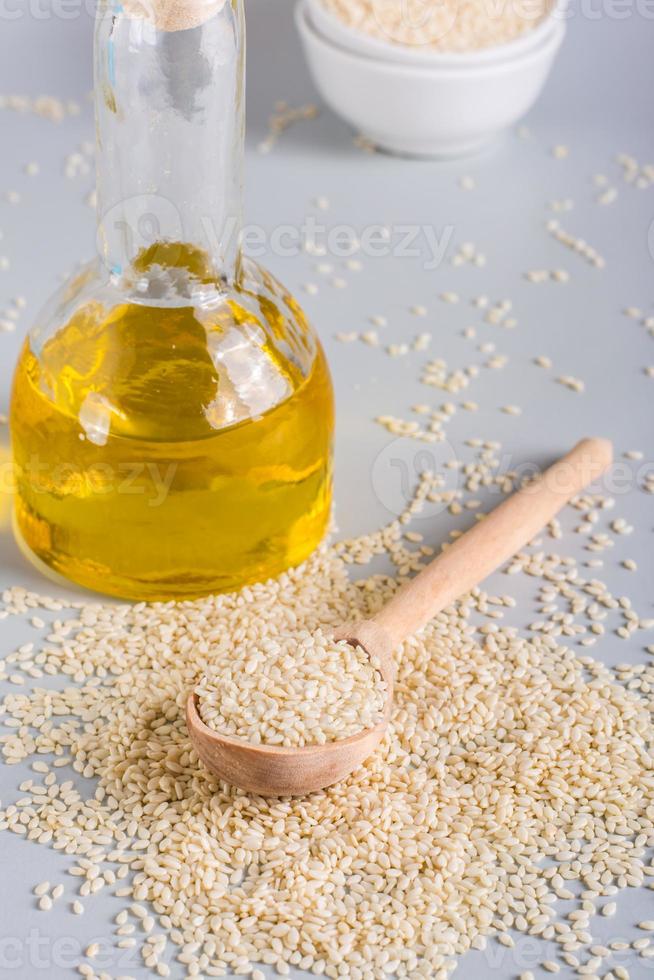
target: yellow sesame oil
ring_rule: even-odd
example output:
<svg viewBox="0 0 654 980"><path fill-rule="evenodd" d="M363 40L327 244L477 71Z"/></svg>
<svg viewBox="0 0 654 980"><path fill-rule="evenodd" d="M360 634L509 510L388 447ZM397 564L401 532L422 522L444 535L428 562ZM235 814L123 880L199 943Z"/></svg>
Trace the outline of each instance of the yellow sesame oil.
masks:
<svg viewBox="0 0 654 980"><path fill-rule="evenodd" d="M295 335L304 345L304 367L282 341L288 314L265 300L265 322L232 297L215 316L200 318L192 307L166 308L125 303L108 312L100 303L87 303L36 351L27 339L15 375L11 418L16 487L16 523L26 546L51 568L83 586L126 598L149 600L176 599L232 589L267 578L305 559L323 537L330 517L333 410L331 381L322 350L312 334L302 332L302 313L296 309Z"/></svg>

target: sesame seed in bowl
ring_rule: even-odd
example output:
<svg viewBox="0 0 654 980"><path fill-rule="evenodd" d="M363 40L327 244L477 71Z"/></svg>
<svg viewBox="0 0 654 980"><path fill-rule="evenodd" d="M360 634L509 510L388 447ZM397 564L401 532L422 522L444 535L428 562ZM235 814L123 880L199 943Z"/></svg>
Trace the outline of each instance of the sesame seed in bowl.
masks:
<svg viewBox="0 0 654 980"><path fill-rule="evenodd" d="M392 0L306 0L308 14L313 24L328 40L357 53L405 64L444 65L469 64L513 57L537 47L554 23L564 19L568 0L505 0L500 5L494 0L408 0L403 4Z"/></svg>
<svg viewBox="0 0 654 980"><path fill-rule="evenodd" d="M273 638L265 638L259 645L227 651L210 662L196 690L200 715L206 725L224 735L244 739L247 743L300 747L348 738L374 726L383 719L386 697L386 685L365 651L344 640L335 641L323 630L283 633Z"/></svg>
<svg viewBox="0 0 654 980"><path fill-rule="evenodd" d="M296 24L314 82L327 105L347 122L367 141L375 147L398 155L433 158L455 158L477 153L511 127L530 110L542 91L564 37L566 25L559 17L549 20L543 36L535 46L515 55L478 60L474 54L459 54L455 63L442 61L442 55L434 55L432 64L404 63L355 51L333 42L316 25L311 15L310 0L300 0L296 10Z"/></svg>

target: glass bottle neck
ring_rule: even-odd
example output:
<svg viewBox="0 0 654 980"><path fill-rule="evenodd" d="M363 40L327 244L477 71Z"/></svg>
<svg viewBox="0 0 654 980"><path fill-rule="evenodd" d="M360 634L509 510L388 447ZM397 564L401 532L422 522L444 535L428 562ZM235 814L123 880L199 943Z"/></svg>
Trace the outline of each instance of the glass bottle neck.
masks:
<svg viewBox="0 0 654 980"><path fill-rule="evenodd" d="M235 278L241 225L244 130L244 28L242 0L188 0L175 8L180 12L172 22L158 13L157 6L163 0L148 0L149 6L132 11L131 4L105 0L98 9L95 40L95 99L97 142L98 253L114 282L147 301L177 304L212 293L221 282Z"/></svg>

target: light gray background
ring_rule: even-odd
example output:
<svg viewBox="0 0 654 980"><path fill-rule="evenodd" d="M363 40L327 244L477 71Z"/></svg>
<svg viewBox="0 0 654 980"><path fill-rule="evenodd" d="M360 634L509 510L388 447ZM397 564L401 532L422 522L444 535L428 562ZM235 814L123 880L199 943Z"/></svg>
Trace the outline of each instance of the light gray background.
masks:
<svg viewBox="0 0 654 980"><path fill-rule="evenodd" d="M654 261L648 248L654 188L639 191L624 184L614 157L626 151L642 162L653 161L654 23L635 2L574 9L567 40L543 98L527 120L531 138L521 139L512 133L481 157L460 163L414 162L357 150L348 127L324 109L319 119L289 128L268 156L256 153L275 101L283 98L294 106L316 100L295 36L288 0L249 0L247 220L271 229L281 224L299 224L310 213L332 226L344 222L360 230L372 224L453 226L452 243L444 264L427 271L421 258L365 258L362 272L344 271L342 261L328 259L348 281L347 289L335 289L310 256L267 255L265 262L298 295L322 335L332 366L338 399L336 514L341 531L350 535L374 528L393 516L385 505L401 498L396 459L413 466L420 443L392 440L372 419L380 413L409 418L414 402L441 403L448 396L419 384L420 369L428 357L441 356L454 368L485 359L460 333L468 325L478 326L478 341L492 340L511 359L503 372L485 371L466 396L481 403L478 414L459 412L446 432L457 454L468 436L500 439L511 462L546 461L591 431L614 438L618 452L639 448L652 461L652 381L642 370L654 361L654 339L620 311L631 304L654 316ZM0 336L0 411L6 411L12 368L24 333L39 306L77 262L93 252L94 214L84 202L93 178L65 179L64 159L94 135L90 102L92 22L87 12L65 20L34 0L30 9L7 3L0 12L0 93L49 94L80 101L83 114L59 124L0 110L0 254L10 258L11 269L0 273L0 311L18 294L29 300L15 333ZM84 918L68 915L74 881L64 873L69 861L53 852L5 834L1 837L0 941L13 940L0 963L0 976L29 980L47 973L56 980L73 975L74 952L98 937L111 937L110 921L121 903L107 894L88 902ZM652 616L654 498L641 493L630 478L631 491L620 495L618 512L637 527L606 554L602 575L617 595L627 593L643 616ZM523 938L514 952L492 944L487 953L466 956L456 975L510 977L557 951ZM346 346L335 341L336 331L365 330L375 312L388 316L383 342L402 342L427 329L434 335L430 352L396 359L358 343ZM544 230L552 198L573 198L574 211L559 216L564 227L588 240L606 257L607 269L600 273L553 241ZM56 592L19 556L6 523L6 483L0 497L0 582ZM621 894L618 917L596 922L597 938L635 937L634 922L654 915L651 890ZM468 301L483 292L493 300L510 297L520 326L511 332L485 325ZM645 660L643 633L628 643L608 634L594 652L609 663ZM31 888L45 878L66 884L66 898L48 915L38 912ZM489 257L486 269L451 266L453 247L471 240ZM1 656L34 635L28 624L8 620L0 626ZM535 618L531 583L511 579L511 590L523 599L512 619L523 626ZM573 277L568 285L527 283L521 275L530 268L566 268ZM419 526L429 539L441 541L452 526L465 527L465 519L431 514ZM591 177L604 172L620 193L615 205L600 208ZM17 797L18 769L0 767L2 805ZM104 967L112 974L148 975L116 950ZM586 381L586 394L578 396L554 383L557 374L572 374ZM624 962L634 978L647 977L654 963L630 955ZM558 550L586 560L581 537L568 533ZM456 290L463 301L453 308L437 301L443 290ZM542 352L554 360L552 373L534 367L531 358ZM567 160L554 160L550 149L561 142L571 148ZM457 182L464 173L474 176L477 189L466 193ZM425 304L430 314L421 320L408 312L413 303ZM524 408L518 419L499 412L507 402ZM329 198L330 210L321 213L311 204L319 194ZM15 207L4 199L7 189L19 190L23 200ZM619 567L625 556L638 560L637 575ZM23 171L29 161L39 162L41 175L31 179ZM318 295L306 295L301 286L310 281L319 285ZM568 514L563 522L569 532L575 520ZM506 579L490 583L506 592Z"/></svg>

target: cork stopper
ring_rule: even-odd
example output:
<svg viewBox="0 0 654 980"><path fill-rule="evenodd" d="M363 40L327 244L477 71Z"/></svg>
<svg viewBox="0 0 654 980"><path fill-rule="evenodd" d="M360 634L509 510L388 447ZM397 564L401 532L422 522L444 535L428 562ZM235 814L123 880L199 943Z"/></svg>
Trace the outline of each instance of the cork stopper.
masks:
<svg viewBox="0 0 654 980"><path fill-rule="evenodd" d="M206 22L223 8L227 0L124 0L121 11L130 18L144 20L154 25L157 30L171 32L191 29L199 26Z"/></svg>

